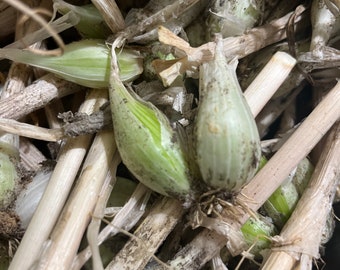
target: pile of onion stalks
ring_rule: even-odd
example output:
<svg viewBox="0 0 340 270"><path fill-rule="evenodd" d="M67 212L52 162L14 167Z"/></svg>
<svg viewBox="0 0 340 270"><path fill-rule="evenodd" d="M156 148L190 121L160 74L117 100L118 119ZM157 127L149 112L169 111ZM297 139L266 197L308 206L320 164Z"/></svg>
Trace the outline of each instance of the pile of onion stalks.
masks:
<svg viewBox="0 0 340 270"><path fill-rule="evenodd" d="M323 266L334 267L327 259L337 252L324 247L331 238L338 222L332 209L340 199L340 42L340 2L335 0L291 1L246 1L170 0L152 1L95 0L89 1L5 0L0 3L0 209L0 269L234 269L310 269ZM217 188L204 178L201 168L212 158L197 154L197 114L204 96L200 93L204 77L214 83L218 72L202 75L208 64L222 59L235 69L233 75L239 85L261 146L261 164L257 163L247 180L236 185L239 189ZM287 201L292 193L295 201Z"/></svg>

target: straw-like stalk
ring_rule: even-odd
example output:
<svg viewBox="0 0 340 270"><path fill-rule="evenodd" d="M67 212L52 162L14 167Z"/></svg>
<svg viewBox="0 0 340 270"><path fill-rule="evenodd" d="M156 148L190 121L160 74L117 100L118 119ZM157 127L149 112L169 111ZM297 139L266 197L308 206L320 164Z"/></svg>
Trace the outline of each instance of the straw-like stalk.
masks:
<svg viewBox="0 0 340 270"><path fill-rule="evenodd" d="M302 82L299 86L295 88L283 98L279 98L272 100L268 103L266 105L258 115L256 119L257 124L260 136L261 137L263 137L266 133L271 124L290 106L296 98L306 85L306 82Z"/></svg>
<svg viewBox="0 0 340 270"><path fill-rule="evenodd" d="M177 200L168 198L159 198L155 203L154 207L151 210L141 224L134 233L134 237L130 239L124 247L114 258L106 268L106 270L121 269L127 267L133 269L144 269L145 266L161 244L173 229L184 213L184 210L181 203Z"/></svg>
<svg viewBox="0 0 340 270"><path fill-rule="evenodd" d="M334 195L339 181L340 167L340 140L339 136L340 128L340 124L338 121L334 126L326 141L328 141L318 162L311 180L309 184L298 203L292 216L286 224L275 242L270 254L262 269L266 270L279 268L283 270L295 269L297 262L301 269L308 269L312 264L312 259L319 259L319 248L321 244L322 235L327 226L326 223L331 212Z"/></svg>
<svg viewBox="0 0 340 270"><path fill-rule="evenodd" d="M44 29L40 29L32 33L28 34L16 41L6 46L6 48L16 48L21 49L40 41L50 37L50 33ZM78 23L79 19L72 13L67 13L67 14L50 23L50 27L53 28L56 33L59 33L63 31L72 27Z"/></svg>
<svg viewBox="0 0 340 270"><path fill-rule="evenodd" d="M113 156L116 151L115 140L112 131L102 131L97 134L87 156L77 183L71 194L58 222L53 230L49 239L46 243L46 249L44 249L38 263L37 269L69 269L79 247L82 237L87 226L96 203L101 189L103 185L112 162Z"/></svg>
<svg viewBox="0 0 340 270"><path fill-rule="evenodd" d="M134 192L131 196L129 200L121 209L115 216L114 218L100 233L97 240L98 246L107 238L115 235L123 230L128 231L136 224L145 212L145 206L148 199L150 195L150 190L140 183L136 188ZM74 259L72 267L73 270L79 270L86 262L92 255L90 247L88 246L77 255Z"/></svg>
<svg viewBox="0 0 340 270"><path fill-rule="evenodd" d="M160 1L150 1L141 9L133 9L129 11L125 19L127 25L140 25L140 18L148 18L147 20L155 21L155 26L162 25L169 29L176 34L183 32L183 29L197 17L205 9L209 2L208 0L199 0L183 12L183 7L173 8L179 5L183 5L179 1L167 0L162 0ZM147 44L155 41L158 39L157 28L151 29L150 30L148 26L149 31L139 33L133 37L131 41L141 44ZM163 18L156 16L150 20L149 17L148 19L150 13L155 14L163 9L163 13L168 14ZM182 3L187 4L185 3L189 1L183 1ZM173 7L169 9L168 5ZM161 19L163 21L158 21ZM186 31L188 33L187 28Z"/></svg>
<svg viewBox="0 0 340 270"><path fill-rule="evenodd" d="M189 0L187 1L177 0L161 9L157 12L148 17L143 20L131 25L127 26L123 31L118 34L122 42L126 40L132 42L134 41L134 37L151 30L157 27L161 24L180 15L199 1L197 0ZM108 43L113 43L117 36L112 36L114 37L108 39ZM118 48L121 44L118 44Z"/></svg>
<svg viewBox="0 0 340 270"><path fill-rule="evenodd" d="M46 162L46 157L42 154L38 148L31 143L28 139L22 138L21 137L19 144L19 150L21 163L27 171L37 171L41 166L41 162L42 164L45 160Z"/></svg>
<svg viewBox="0 0 340 270"><path fill-rule="evenodd" d="M265 166L241 192L237 199L240 199L241 202L245 202L250 209L256 211L263 203L275 190L288 175L297 165L313 148L316 144L327 132L330 128L340 116L340 106L336 105L340 103L340 83L338 83L317 107L313 111L280 149L268 162ZM270 184L264 186L262 182L266 175L272 175L273 177ZM239 221L244 222L247 217L244 217ZM287 160L282 165L282 159ZM247 201L246 197L253 199Z"/></svg>
<svg viewBox="0 0 340 270"><path fill-rule="evenodd" d="M121 160L119 155L117 151L113 158L112 165L108 168L108 172L105 181L102 186L100 194L98 195L98 199L95 207L93 211L91 221L88 226L87 229L86 237L90 246L92 254L92 264L94 269L103 269L103 264L100 253L99 246L97 243L102 219L104 218L105 213L105 209L111 194L113 187L116 183L116 174L117 168Z"/></svg>
<svg viewBox="0 0 340 270"><path fill-rule="evenodd" d="M258 74L259 72L269 60L275 52L280 51L289 53L289 46L286 40L278 43L271 45L249 56L242 60L240 66L239 71L242 76L239 76L240 83L243 88L247 88ZM280 88L275 94L272 99L273 100L284 96L291 92L294 88L298 86L305 77L301 72L298 67L295 67L287 79L283 83ZM298 53L307 51L309 47L309 41L303 41L296 44L296 50ZM271 82L275 83L275 80L270 79Z"/></svg>
<svg viewBox="0 0 340 270"><path fill-rule="evenodd" d="M274 54L274 55L266 65L252 82L245 91L244 95L247 100L253 114L254 115L258 115L261 110L264 106L269 100L274 93L286 79L294 66L295 66L296 60L288 54L283 52L278 52ZM259 89L262 94L259 99L253 98L252 99L252 95L258 95ZM271 78L275 78L274 80Z"/></svg>
<svg viewBox="0 0 340 270"><path fill-rule="evenodd" d="M45 242L48 238L60 214L61 210L64 205L84 157L91 141L91 136L82 136L75 139L69 139L60 151L58 161L45 192L20 244L9 269L28 269L38 258ZM80 108L80 112L87 113L91 113L99 108L105 101L106 92L98 90L92 90L89 94L86 100ZM33 241L35 244L31 245Z"/></svg>
<svg viewBox="0 0 340 270"><path fill-rule="evenodd" d="M64 48L64 43L62 39L51 26L52 25L48 24L40 14L36 12L23 2L16 0L2 0L5 2L14 7L19 11L23 12L24 14L32 19L36 22L50 34L58 45L59 47L58 49L47 52L46 53L50 54L54 54L54 55L62 52ZM45 10L43 12L46 14L50 13L49 12Z"/></svg>
<svg viewBox="0 0 340 270"><path fill-rule="evenodd" d="M102 15L106 23L110 28L113 34L123 29L125 25L123 16L120 11L116 3L116 1L108 0L93 0L92 2L100 12Z"/></svg>
<svg viewBox="0 0 340 270"><path fill-rule="evenodd" d="M325 3L331 12L336 16L339 14L340 8L340 1L338 0L325 0Z"/></svg>
<svg viewBox="0 0 340 270"><path fill-rule="evenodd" d="M26 124L15 122L14 120L6 119L0 119L1 132L0 144L1 142L1 152L0 150L1 162L0 170L1 176L1 186L0 203L1 209L7 213L11 213L11 209L7 206L18 204L19 208L13 208L20 221L18 228L13 233L18 233L20 230L19 226L23 228L27 220L23 220L22 212L26 212L24 219L30 215L29 211L25 211L25 203L21 204L17 201L23 191L22 186L24 175L19 169L20 168L19 149L19 137L17 131L31 132L33 127ZM0 99L2 100L21 92L32 77L33 73L31 67L15 63L12 64L4 86L2 90ZM25 34L34 30L38 27L35 22L22 23L18 16L15 34L15 38L18 39ZM41 41L29 47L32 49L41 47ZM3 217L1 219L1 224L6 228L7 219ZM29 5L34 9L38 3L33 1L29 1ZM37 135L38 133L34 131L31 135ZM46 1L40 3L45 6ZM2 233L6 234L7 232L3 229ZM10 229L7 234L11 234ZM11 152L7 150L11 148Z"/></svg>
<svg viewBox="0 0 340 270"><path fill-rule="evenodd" d="M32 68L28 66L17 63L12 63L4 88L1 92L1 101L9 97L17 94L21 92L25 87L25 86L29 81L33 75ZM40 26L35 22L29 22L25 24L20 19L20 17L18 17L16 25L15 37L16 41L26 34L32 32ZM19 144L19 137L15 135L6 134L8 135L2 135L2 139L4 139L4 136L8 138L11 137L11 139L14 143L14 146L18 148ZM29 49L36 49L40 48L42 44L40 41L36 43L31 45ZM28 1L28 7L35 8L38 3L33 1ZM45 7L49 5L47 1L41 1L41 5Z"/></svg>
<svg viewBox="0 0 340 270"><path fill-rule="evenodd" d="M28 86L18 93L14 94L9 97L0 100L0 117L3 118L17 119L21 118L34 111L44 107L51 101L54 99L58 99L84 89L85 88L78 85L64 80L59 78L52 74L47 74L34 82Z"/></svg>
<svg viewBox="0 0 340 270"><path fill-rule="evenodd" d="M62 128L61 119L57 117L60 113L64 112L64 107L60 99L56 100L55 100L49 104L46 105L44 109L45 114L47 119L48 125L51 129L60 129Z"/></svg>
<svg viewBox="0 0 340 270"><path fill-rule="evenodd" d="M49 129L40 127L33 125L28 124L19 122L15 120L10 119L0 118L0 131L11 133L20 136L37 139L39 140L52 141L57 141L63 139L64 135L63 136L63 131L60 129Z"/></svg>
<svg viewBox="0 0 340 270"><path fill-rule="evenodd" d="M193 48L185 41L172 33L163 27L159 27L159 39L161 43L177 47L181 52L181 57L182 58L166 62L162 61L154 61L154 65L162 80L164 85L170 85L177 77L179 75L189 71L190 74L195 73L198 66L207 61L213 59L215 52L215 43L211 42L204 44L197 48ZM289 13L283 17L260 27L254 28L250 30L245 34L240 36L223 39L224 54L231 58L235 57L242 58L264 47L279 41L286 37L285 27L289 19L293 13ZM306 9L299 5L297 13L300 14ZM297 22L303 18L301 14L296 21Z"/></svg>

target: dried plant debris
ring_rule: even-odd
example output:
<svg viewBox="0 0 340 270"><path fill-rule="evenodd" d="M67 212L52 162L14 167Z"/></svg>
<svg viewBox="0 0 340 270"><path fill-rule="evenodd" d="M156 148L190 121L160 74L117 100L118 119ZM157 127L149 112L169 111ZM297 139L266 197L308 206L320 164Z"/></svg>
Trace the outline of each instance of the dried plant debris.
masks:
<svg viewBox="0 0 340 270"><path fill-rule="evenodd" d="M332 205L339 197L340 46L340 2L336 0L289 1L265 0L222 1L192 0L133 1L88 0L4 0L0 5L0 85L0 269L275 269L292 270L296 268L311 269L313 264L320 265L329 253L339 254L327 248L327 241L332 237L335 223ZM326 260L326 267L333 268Z"/></svg>
<svg viewBox="0 0 340 270"><path fill-rule="evenodd" d="M108 106L104 106L107 108L102 109L97 112L93 113L90 115L83 113L77 113L73 114L72 112L65 112L57 116L60 118L66 123L63 125L64 134L68 136L74 137L87 134L93 134L101 130L106 129L112 129L112 120L110 115L110 111Z"/></svg>

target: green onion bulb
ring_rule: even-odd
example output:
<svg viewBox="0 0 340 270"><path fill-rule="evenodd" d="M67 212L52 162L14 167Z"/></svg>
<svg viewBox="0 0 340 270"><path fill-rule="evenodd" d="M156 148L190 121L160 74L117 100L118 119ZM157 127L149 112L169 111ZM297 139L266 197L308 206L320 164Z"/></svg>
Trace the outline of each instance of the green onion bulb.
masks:
<svg viewBox="0 0 340 270"><path fill-rule="evenodd" d="M223 53L222 48L222 44L218 42L214 60L200 66L200 97L196 122L195 124L196 144L196 159L200 169L202 177L206 184L215 189L220 189L232 192L237 191L253 177L257 169L261 155L260 140L254 118L246 101L242 94L241 89L237 80L235 62L229 63Z"/></svg>
<svg viewBox="0 0 340 270"><path fill-rule="evenodd" d="M60 56L39 55L30 51L10 48L0 49L0 56L14 61L38 67L55 74L66 80L88 87L97 88L106 88L109 84L110 54L109 49L106 45L104 40L100 40L88 39L75 42L66 45L64 53ZM117 50L117 55L120 71L121 80L126 81L132 81L141 74L143 70L142 61L142 57L135 51L127 49Z"/></svg>
<svg viewBox="0 0 340 270"><path fill-rule="evenodd" d="M123 84L119 80L111 79L110 100L115 138L119 152L123 162L126 166L135 176L138 180L153 190L163 195L184 199L190 197L193 192L190 175L186 158L178 140L177 134L172 128L166 116L153 105L144 101L131 91L128 91Z"/></svg>

